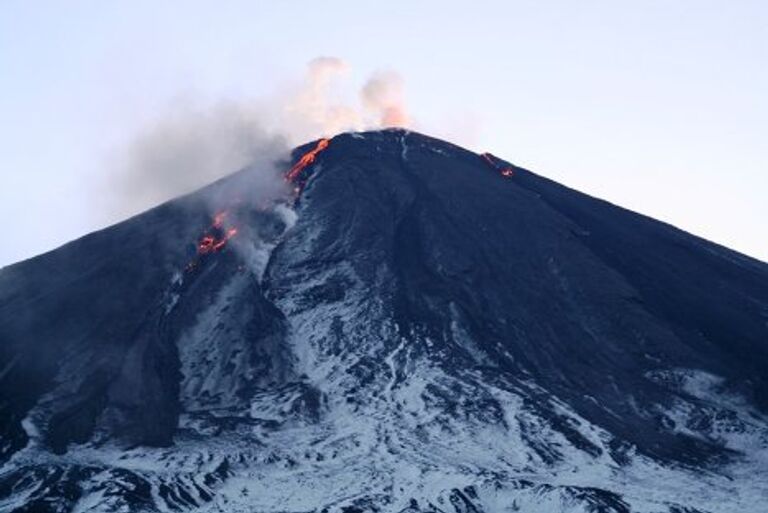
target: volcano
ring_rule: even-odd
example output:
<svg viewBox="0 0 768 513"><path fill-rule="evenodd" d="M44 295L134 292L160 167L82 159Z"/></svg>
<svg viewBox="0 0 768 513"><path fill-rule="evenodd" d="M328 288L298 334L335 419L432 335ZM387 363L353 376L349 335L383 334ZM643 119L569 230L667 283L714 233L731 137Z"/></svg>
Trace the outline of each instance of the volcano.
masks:
<svg viewBox="0 0 768 513"><path fill-rule="evenodd" d="M0 511L443 512L593 512L700 513L768 511L768 265L649 218L572 190L489 154L478 155L445 142L403 130L343 134L298 148L285 165L296 191L264 204L215 205L227 214L211 214L212 198L225 198L233 189L246 194L251 168L116 225L0 271Z"/></svg>

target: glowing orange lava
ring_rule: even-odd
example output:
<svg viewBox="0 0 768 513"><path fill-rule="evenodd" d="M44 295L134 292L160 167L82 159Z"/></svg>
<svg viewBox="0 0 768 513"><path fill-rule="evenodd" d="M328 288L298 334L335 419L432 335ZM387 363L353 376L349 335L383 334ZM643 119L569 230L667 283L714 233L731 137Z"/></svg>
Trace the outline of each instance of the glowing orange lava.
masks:
<svg viewBox="0 0 768 513"><path fill-rule="evenodd" d="M481 154L481 156L485 162L498 172L505 178L510 178L514 176L514 169L510 166L506 166L496 157L490 153L486 152L486 153Z"/></svg>
<svg viewBox="0 0 768 513"><path fill-rule="evenodd" d="M198 257L218 252L224 248L231 239L237 235L238 231L237 227L226 227L225 225L232 224L229 210L222 210L214 214L211 224L203 233L197 242L196 247ZM324 138L319 140L314 148L304 154L299 160L285 175L285 180L294 185L294 191L296 195L300 193L306 179L301 177L302 172L316 161L318 154L329 146L330 140ZM199 258L195 258L187 264L185 268L187 272L192 272L200 262ZM238 204L242 201L238 197L234 203Z"/></svg>
<svg viewBox="0 0 768 513"><path fill-rule="evenodd" d="M325 138L319 140L316 147L304 154L294 166L287 172L285 177L286 181L293 183L305 168L314 163L318 154L329 146L330 140Z"/></svg>
<svg viewBox="0 0 768 513"><path fill-rule="evenodd" d="M228 211L220 211L214 215L212 224L201 237L197 244L197 253L201 255L213 253L219 251L226 245L229 240L237 234L237 228L233 227L224 230L224 223L228 215Z"/></svg>

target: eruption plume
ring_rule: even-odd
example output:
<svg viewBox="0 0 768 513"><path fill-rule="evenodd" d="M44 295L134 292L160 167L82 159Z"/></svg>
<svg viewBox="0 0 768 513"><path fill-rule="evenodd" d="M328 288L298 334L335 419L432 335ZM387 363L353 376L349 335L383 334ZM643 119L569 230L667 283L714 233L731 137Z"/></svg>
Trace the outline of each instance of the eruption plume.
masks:
<svg viewBox="0 0 768 513"><path fill-rule="evenodd" d="M116 174L108 185L118 196L112 207L112 216L129 215L176 196L190 192L235 171L248 167L263 170L251 176L252 198L271 197L284 192L284 187L274 169L274 162L284 158L288 151L289 144L285 135L269 128L264 124L262 108L226 101L209 108L187 106L171 109L154 124L138 135L125 150Z"/></svg>
<svg viewBox="0 0 768 513"><path fill-rule="evenodd" d="M281 197L286 193L285 184L273 163L283 160L290 147L315 139L329 137L343 131L408 126L411 120L405 107L403 80L397 73L390 71L376 73L364 82L357 97L348 98L341 93L350 68L342 59L325 56L309 61L305 75L290 92L276 95L272 98L257 100L251 98L221 102L212 106L184 106L171 109L135 137L125 149L117 174L109 177L108 188L119 195L110 204L110 221L127 216L171 198L191 191L226 175L247 167L254 170L253 189L247 199L261 202ZM212 213L222 207L213 200Z"/></svg>
<svg viewBox="0 0 768 513"><path fill-rule="evenodd" d="M361 114L357 109L343 103L334 95L334 91L349 71L349 66L343 61L335 57L318 57L308 63L305 76L297 93L285 101L285 118L281 123L290 136L291 141L296 145L319 136L334 135L345 130L359 129L363 126Z"/></svg>
<svg viewBox="0 0 768 513"><path fill-rule="evenodd" d="M366 83L360 93L364 107L376 115L376 124L381 128L396 127L408 127L409 119L405 106L403 96L403 81L399 74L389 71L374 74Z"/></svg>

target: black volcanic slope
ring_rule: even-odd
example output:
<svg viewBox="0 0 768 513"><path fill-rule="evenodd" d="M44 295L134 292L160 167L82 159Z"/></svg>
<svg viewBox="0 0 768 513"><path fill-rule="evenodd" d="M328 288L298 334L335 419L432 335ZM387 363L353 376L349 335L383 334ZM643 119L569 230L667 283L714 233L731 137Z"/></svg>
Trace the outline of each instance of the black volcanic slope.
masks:
<svg viewBox="0 0 768 513"><path fill-rule="evenodd" d="M210 222L209 197L236 177L0 271L0 458L0 508L57 504L64 510L85 502L97 467L115 473L120 464L73 461L83 451L144 450L144 462L163 451L209 440L251 440L254 454L271 454L302 426L316 442L336 429L340 417L350 426L375 418L370 452L354 464L376 468L381 447L391 474L418 452L419 469L450 440L456 454L485 436L493 447L529 455L501 470L478 460L462 492L443 478L455 511L496 510L479 484L492 472L498 489L528 490L515 476L573 463L568 447L599 465L619 469L652 460L667 468L715 469L768 447L768 266L673 227L588 196L516 167L509 178L499 172L508 165L416 133L397 131L337 135L305 173L308 181L295 204L296 224L281 210L239 207L240 234L219 252L199 258L189 271L190 247ZM106 494L136 509L193 509L213 504L227 493L219 484L281 459L241 455L192 492L180 484L157 485L152 468L125 470L135 491ZM313 508L403 509L444 510L427 492L398 491L375 471L359 479L368 487L338 498L307 499ZM561 495L552 511L634 511L630 492L598 478L589 488L548 484ZM337 490L345 470L325 468L329 455L307 467L285 455L284 466ZM329 453L343 457L356 444L335 446ZM289 509L263 499L258 510ZM710 498L711 511L721 511L723 498ZM450 466L450 456L444 456L433 468ZM403 478L416 488L422 478ZM471 468L469 457L455 468Z"/></svg>

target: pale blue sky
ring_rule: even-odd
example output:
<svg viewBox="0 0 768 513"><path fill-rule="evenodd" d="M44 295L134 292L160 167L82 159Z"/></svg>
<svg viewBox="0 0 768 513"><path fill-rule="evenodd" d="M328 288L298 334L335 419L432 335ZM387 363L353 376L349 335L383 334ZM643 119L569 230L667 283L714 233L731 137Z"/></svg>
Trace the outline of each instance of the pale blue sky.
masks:
<svg viewBox="0 0 768 513"><path fill-rule="evenodd" d="M768 259L768 2L739 0L641 1L395 1L383 2L345 1L103 2L5 1L0 4L0 215L4 219L6 244L0 245L0 266L35 255L105 225L104 202L110 199L97 185L115 168L114 156L152 116L180 98L235 99L268 95L302 72L307 61L322 55L338 56L350 64L355 81L378 69L396 69L404 78L409 109L423 131L449 135L473 149L485 149L560 182L660 219L763 260Z"/></svg>

